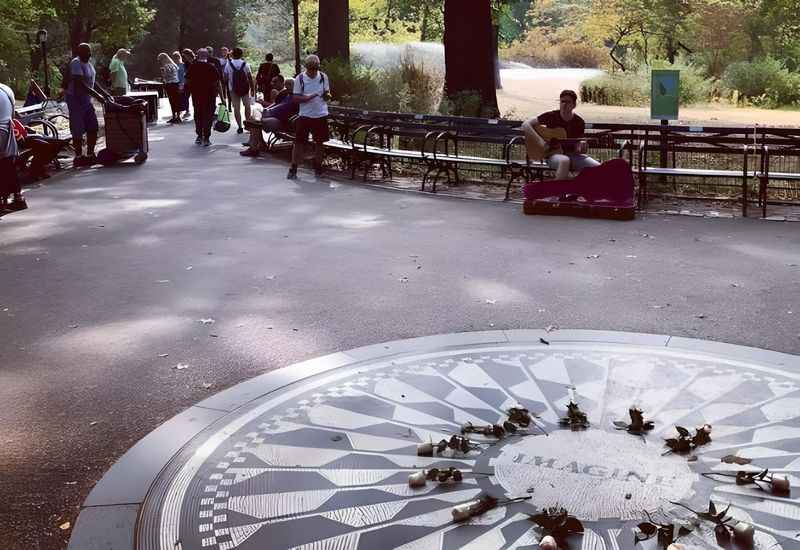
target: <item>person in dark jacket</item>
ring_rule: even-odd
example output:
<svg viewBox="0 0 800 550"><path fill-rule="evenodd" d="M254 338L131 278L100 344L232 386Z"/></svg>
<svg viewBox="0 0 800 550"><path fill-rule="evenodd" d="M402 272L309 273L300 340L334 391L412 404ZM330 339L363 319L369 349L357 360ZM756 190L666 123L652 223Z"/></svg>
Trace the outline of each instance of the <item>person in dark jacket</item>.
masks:
<svg viewBox="0 0 800 550"><path fill-rule="evenodd" d="M265 62L261 63L258 69L256 77L257 90L262 93L265 100L269 100L271 98L272 84L274 78L280 74L280 69L278 65L274 63L274 58L272 53L267 53L265 57Z"/></svg>
<svg viewBox="0 0 800 550"><path fill-rule="evenodd" d="M217 97L223 98L220 73L209 61L208 51L202 48L197 52L197 58L190 66L186 74L187 84L192 97L197 138L195 143L207 146L211 144L210 138L216 101Z"/></svg>
<svg viewBox="0 0 800 550"><path fill-rule="evenodd" d="M286 93L279 97L279 100L265 108L262 114L261 124L261 128L255 128L250 130L249 148L239 153L243 156L254 157L259 155L261 151L265 149L266 145L263 139L262 130L268 132L275 132L283 128L288 127L290 118L298 113L299 105L294 101L292 92L294 85L294 80L290 78L285 80L285 89Z"/></svg>

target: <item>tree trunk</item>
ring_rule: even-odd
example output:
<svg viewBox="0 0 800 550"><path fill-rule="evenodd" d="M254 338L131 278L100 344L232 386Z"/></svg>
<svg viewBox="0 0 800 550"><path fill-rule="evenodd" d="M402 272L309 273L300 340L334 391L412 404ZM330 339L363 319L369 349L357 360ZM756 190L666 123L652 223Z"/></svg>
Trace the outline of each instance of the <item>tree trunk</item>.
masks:
<svg viewBox="0 0 800 550"><path fill-rule="evenodd" d="M429 23L429 6L427 2L423 2L423 7L421 29L421 34L420 41L424 42L428 41L429 33L428 25Z"/></svg>
<svg viewBox="0 0 800 550"><path fill-rule="evenodd" d="M445 93L453 104L455 113L470 116L480 116L495 117L499 114L495 85L495 70L492 23L490 0L445 0L444 8L445 86Z"/></svg>
<svg viewBox="0 0 800 550"><path fill-rule="evenodd" d="M323 61L338 58L348 61L350 56L349 47L349 0L324 0L319 3L318 52L320 57Z"/></svg>
<svg viewBox="0 0 800 550"><path fill-rule="evenodd" d="M299 74L301 71L300 48L299 10L299 0L292 0L293 6L293 22L294 46L295 68L295 75Z"/></svg>
<svg viewBox="0 0 800 550"><path fill-rule="evenodd" d="M500 73L499 50L499 25L493 25L493 47L492 51L494 67L495 89L498 90L502 89L502 85Z"/></svg>

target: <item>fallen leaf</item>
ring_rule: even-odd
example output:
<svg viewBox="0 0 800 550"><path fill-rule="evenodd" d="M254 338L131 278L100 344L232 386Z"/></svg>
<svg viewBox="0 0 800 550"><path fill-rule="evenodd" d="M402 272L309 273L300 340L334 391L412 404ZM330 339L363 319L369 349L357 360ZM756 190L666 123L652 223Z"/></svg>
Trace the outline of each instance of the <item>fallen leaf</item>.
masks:
<svg viewBox="0 0 800 550"><path fill-rule="evenodd" d="M402 283L407 283L409 281L408 277L404 276L397 280Z"/></svg>
<svg viewBox="0 0 800 550"><path fill-rule="evenodd" d="M616 239L611 238L610 237L609 242L616 242Z"/></svg>
<svg viewBox="0 0 800 550"><path fill-rule="evenodd" d="M59 525L59 529L63 531L68 530L69 530L71 526L70 522L66 522Z"/></svg>
<svg viewBox="0 0 800 550"><path fill-rule="evenodd" d="M77 481L69 481L71 482L67 482L64 484L72 486L77 484Z"/></svg>
<svg viewBox="0 0 800 550"><path fill-rule="evenodd" d="M540 337L539 339L540 343L547 345L550 345L550 342L546 340L545 339Z"/></svg>
<svg viewBox="0 0 800 550"><path fill-rule="evenodd" d="M188 271L192 270L193 268L193 266L189 265L191 266L187 266L186 269Z"/></svg>
<svg viewBox="0 0 800 550"><path fill-rule="evenodd" d="M210 389L213 385L214 384L208 383L203 383L202 386L205 389Z"/></svg>
<svg viewBox="0 0 800 550"><path fill-rule="evenodd" d="M739 288L739 284L737 283L731 283L731 287L737 288L738 286Z"/></svg>
<svg viewBox="0 0 800 550"><path fill-rule="evenodd" d="M542 313L546 312L546 309L544 308L539 308L538 311L540 313Z"/></svg>
<svg viewBox="0 0 800 550"><path fill-rule="evenodd" d="M75 329L79 327L79 325L77 324L72 324L74 325L70 325L70 327L71 329Z"/></svg>
<svg viewBox="0 0 800 550"><path fill-rule="evenodd" d="M299 330L300 329L296 328L291 329L296 332L299 331Z"/></svg>
<svg viewBox="0 0 800 550"><path fill-rule="evenodd" d="M98 421L93 421L89 423L89 426L94 426L98 424Z"/></svg>
<svg viewBox="0 0 800 550"><path fill-rule="evenodd" d="M164 354L159 354L160 359L161 358L165 358L169 356L169 354L167 353L162 353Z"/></svg>
<svg viewBox="0 0 800 550"><path fill-rule="evenodd" d="M203 318L198 320L201 324L207 325L211 325L215 323L215 319L211 318Z"/></svg>
<svg viewBox="0 0 800 550"><path fill-rule="evenodd" d="M626 255L626 258L634 259L638 257L635 255Z"/></svg>
<svg viewBox="0 0 800 550"><path fill-rule="evenodd" d="M277 277L275 275L271 275L266 277L267 280L273 280Z"/></svg>
<svg viewBox="0 0 800 550"><path fill-rule="evenodd" d="M488 304L496 304L497 300L493 299L487 299L484 301Z"/></svg>
<svg viewBox="0 0 800 550"><path fill-rule="evenodd" d="M694 455L687 457L687 462L696 462L698 459L699 458L695 455Z"/></svg>
<svg viewBox="0 0 800 550"><path fill-rule="evenodd" d="M601 256L598 254L594 254L586 256L587 259L597 259Z"/></svg>
<svg viewBox="0 0 800 550"><path fill-rule="evenodd" d="M727 455L721 458L721 462L729 464L746 465L752 463L751 459L734 455Z"/></svg>
<svg viewBox="0 0 800 550"><path fill-rule="evenodd" d="M700 319L705 319L706 317L706 315L704 314L699 314L694 316L697 318Z"/></svg>
<svg viewBox="0 0 800 550"><path fill-rule="evenodd" d="M211 333L213 334L209 334L209 336L214 338L218 338L218 336L219 335L215 334Z"/></svg>
<svg viewBox="0 0 800 550"><path fill-rule="evenodd" d="M558 325L547 325L549 326L545 327L545 331L548 333L558 329L559 328Z"/></svg>
<svg viewBox="0 0 800 550"><path fill-rule="evenodd" d="M169 280L157 280L156 282L160 284L163 284L168 283L171 281Z"/></svg>
<svg viewBox="0 0 800 550"><path fill-rule="evenodd" d="M178 363L179 364L175 365L174 369L179 370L184 370L189 368L189 366L188 364Z"/></svg>

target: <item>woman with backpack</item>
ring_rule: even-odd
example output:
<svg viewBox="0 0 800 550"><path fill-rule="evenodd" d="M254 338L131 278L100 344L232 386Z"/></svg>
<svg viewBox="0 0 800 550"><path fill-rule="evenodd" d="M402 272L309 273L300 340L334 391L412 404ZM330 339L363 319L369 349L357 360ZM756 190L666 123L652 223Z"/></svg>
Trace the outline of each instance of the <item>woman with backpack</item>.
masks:
<svg viewBox="0 0 800 550"><path fill-rule="evenodd" d="M181 109L179 69L177 64L173 61L167 53L160 53L157 57L162 77L172 113L172 118L166 122L171 123L181 123L180 113Z"/></svg>
<svg viewBox="0 0 800 550"><path fill-rule="evenodd" d="M227 81L231 100L231 105L238 128L237 133L243 133L243 129L241 111L242 104L244 104L245 119L251 119L251 104L255 86L251 70L247 63L243 58L243 50L239 47L234 48L232 57L226 65L224 69L225 80Z"/></svg>

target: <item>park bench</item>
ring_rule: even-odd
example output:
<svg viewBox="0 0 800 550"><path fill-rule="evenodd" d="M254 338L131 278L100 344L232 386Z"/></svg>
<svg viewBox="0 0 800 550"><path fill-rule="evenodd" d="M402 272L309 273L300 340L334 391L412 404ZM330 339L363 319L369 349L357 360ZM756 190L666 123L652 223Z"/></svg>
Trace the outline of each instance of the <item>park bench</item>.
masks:
<svg viewBox="0 0 800 550"><path fill-rule="evenodd" d="M800 130L788 128L766 128L758 127L757 132L757 142L761 150L761 160L757 175L759 182L758 201L762 211L762 217L767 218L768 190L770 181L778 180L789 182L800 182Z"/></svg>
<svg viewBox="0 0 800 550"><path fill-rule="evenodd" d="M759 155L761 151L756 142L754 128L742 128L641 125L636 128L642 132L638 148L638 159L636 172L639 184L638 202L641 208L646 208L649 197L649 178L655 176L662 178L699 178L703 185L708 178L727 180L738 180L739 184L717 183L723 187L741 186L742 215L746 217L749 201L749 189L752 181L756 176ZM685 161L677 162L680 155L691 159L691 155L705 155L719 165L710 167L685 166ZM650 161L651 153L658 153L660 158L659 166L652 165Z"/></svg>

